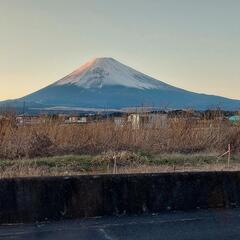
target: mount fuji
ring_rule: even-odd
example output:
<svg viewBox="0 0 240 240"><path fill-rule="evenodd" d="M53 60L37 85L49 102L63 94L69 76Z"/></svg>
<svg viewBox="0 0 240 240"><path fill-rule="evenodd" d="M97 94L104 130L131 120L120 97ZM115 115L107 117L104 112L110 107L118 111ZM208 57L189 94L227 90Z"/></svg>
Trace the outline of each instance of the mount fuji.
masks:
<svg viewBox="0 0 240 240"><path fill-rule="evenodd" d="M193 108L197 110L204 110L210 108L214 108L218 107L227 110L235 110L240 108L240 101L217 96L196 93L188 91L172 86L148 76L125 65L112 58L96 58L86 63L68 75L54 83L38 91L18 99L2 102L1 105L5 103L12 105L20 106L24 101L29 107L38 108L55 108L59 107L68 108L98 108L107 109L105 108L117 109L142 106L141 105L159 108L169 108L174 109Z"/></svg>

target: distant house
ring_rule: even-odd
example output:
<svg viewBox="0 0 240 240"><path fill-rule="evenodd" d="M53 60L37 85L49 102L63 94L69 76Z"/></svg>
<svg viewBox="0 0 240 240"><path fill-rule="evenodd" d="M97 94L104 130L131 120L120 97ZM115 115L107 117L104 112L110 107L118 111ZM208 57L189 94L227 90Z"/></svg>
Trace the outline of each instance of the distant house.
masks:
<svg viewBox="0 0 240 240"><path fill-rule="evenodd" d="M31 125L45 123L46 121L47 120L43 117L39 116L29 116L23 115L19 115L16 117L16 121L17 125Z"/></svg>
<svg viewBox="0 0 240 240"><path fill-rule="evenodd" d="M65 123L74 124L83 124L87 123L87 117L85 116L70 116L66 118Z"/></svg>
<svg viewBox="0 0 240 240"><path fill-rule="evenodd" d="M124 117L114 117L114 119L113 120L115 125L120 126L124 126L126 123L126 118Z"/></svg>
<svg viewBox="0 0 240 240"><path fill-rule="evenodd" d="M145 128L154 128L152 127L158 128L162 128L166 127L167 123L167 114L157 113L133 113L128 116L128 121L134 129Z"/></svg>

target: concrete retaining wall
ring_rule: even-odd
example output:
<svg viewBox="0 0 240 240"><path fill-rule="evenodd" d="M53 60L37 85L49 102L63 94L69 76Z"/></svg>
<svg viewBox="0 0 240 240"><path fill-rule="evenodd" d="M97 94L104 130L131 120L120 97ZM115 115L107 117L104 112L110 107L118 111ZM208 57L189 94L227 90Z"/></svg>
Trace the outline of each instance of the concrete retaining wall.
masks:
<svg viewBox="0 0 240 240"><path fill-rule="evenodd" d="M62 177L48 177L5 179L0 180L0 223L31 222L50 220L56 220L72 218L92 217L96 216L130 214L153 213L168 210L190 210L200 208L204 209L211 208L238 207L240 204L240 172L203 172L199 173L174 173L123 175L106 175L84 176Z"/></svg>

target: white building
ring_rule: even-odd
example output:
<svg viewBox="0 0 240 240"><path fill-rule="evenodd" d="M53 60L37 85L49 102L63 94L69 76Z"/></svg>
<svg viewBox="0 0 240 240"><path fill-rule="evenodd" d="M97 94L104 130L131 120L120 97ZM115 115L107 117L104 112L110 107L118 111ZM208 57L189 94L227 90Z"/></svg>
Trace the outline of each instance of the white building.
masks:
<svg viewBox="0 0 240 240"><path fill-rule="evenodd" d="M134 129L145 128L162 128L166 127L167 123L167 114L157 113L133 113L128 116L128 121L132 126Z"/></svg>

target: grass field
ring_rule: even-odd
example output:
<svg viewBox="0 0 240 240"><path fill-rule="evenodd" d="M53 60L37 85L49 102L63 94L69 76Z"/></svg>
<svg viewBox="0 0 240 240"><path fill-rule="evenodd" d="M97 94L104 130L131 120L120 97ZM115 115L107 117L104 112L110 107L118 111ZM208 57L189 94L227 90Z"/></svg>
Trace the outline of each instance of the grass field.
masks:
<svg viewBox="0 0 240 240"><path fill-rule="evenodd" d="M109 152L98 155L71 155L28 159L14 160L0 160L0 177L4 178L24 176L46 176L69 175L105 173L114 173L114 164L116 164L116 173L136 173L163 172L186 171L210 171L233 170L240 170L240 161L236 156L232 156L230 167L227 167L227 159L223 158L219 159L216 154L167 154L149 155L141 153L124 152Z"/></svg>
<svg viewBox="0 0 240 240"><path fill-rule="evenodd" d="M8 118L4 119L0 119L0 160L0 177L51 175L85 174L92 173L113 173L114 163L117 163L117 172L145 172L168 171L207 170L222 170L226 169L226 157L219 159L217 157L226 151L230 143L232 156L231 163L231 169L238 169L240 159L239 155L240 149L240 125L234 125L221 119L206 119L196 120L189 118L180 119L176 118L169 119L167 125L163 128L155 128L157 127L134 129L130 125L120 126L116 126L113 122L109 120L82 125L66 125L54 120L48 119L43 124L17 126L13 118Z"/></svg>

